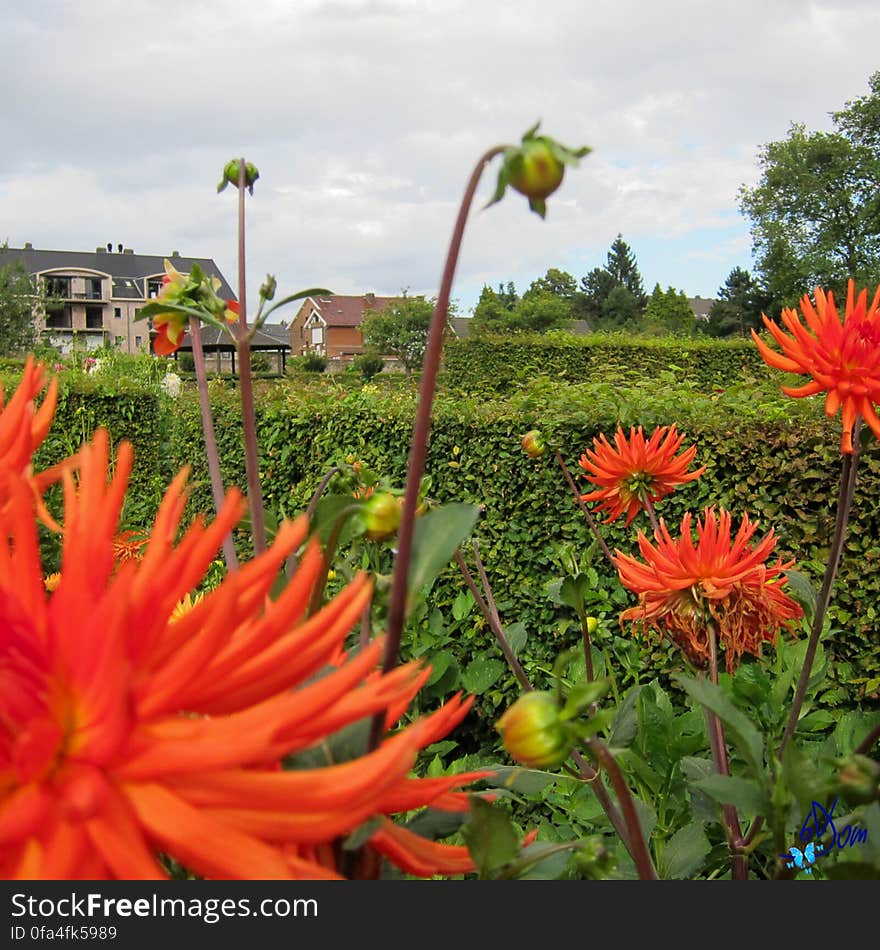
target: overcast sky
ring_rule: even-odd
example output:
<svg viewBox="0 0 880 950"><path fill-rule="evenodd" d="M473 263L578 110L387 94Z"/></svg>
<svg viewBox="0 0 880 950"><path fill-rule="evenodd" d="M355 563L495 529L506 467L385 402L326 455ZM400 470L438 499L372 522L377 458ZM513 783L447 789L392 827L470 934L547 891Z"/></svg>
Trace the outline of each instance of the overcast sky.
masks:
<svg viewBox="0 0 880 950"><path fill-rule="evenodd" d="M0 243L88 251L109 241L151 254L171 253L213 258L232 285L237 286L235 190L214 191L225 161L243 153L262 173L248 208L248 296L250 303L267 272L277 275L281 294L320 284L340 293L435 293L460 196L475 160L492 144L513 143L535 122L565 144L594 148L550 199L546 221L529 212L525 200L511 191L502 204L480 212L493 189L497 164L485 173L466 236L453 295L467 313L484 285L513 280L520 292L552 266L580 277L602 264L617 232L632 246L648 291L657 283L711 298L734 266L752 267L748 222L738 213L738 188L755 180L760 144L785 137L792 120L819 131L831 128L829 113L868 91L868 76L879 68L880 5L874 0L670 0L555 0L548 2L425 0L195 0L32 0L14 6L5 0L0 38Z"/></svg>

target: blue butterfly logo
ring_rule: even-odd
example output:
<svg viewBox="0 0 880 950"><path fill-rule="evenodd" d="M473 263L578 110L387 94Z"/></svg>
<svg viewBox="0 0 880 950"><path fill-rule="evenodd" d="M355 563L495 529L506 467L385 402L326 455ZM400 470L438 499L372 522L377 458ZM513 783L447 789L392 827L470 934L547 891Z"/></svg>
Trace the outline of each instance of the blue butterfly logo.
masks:
<svg viewBox="0 0 880 950"><path fill-rule="evenodd" d="M824 850L824 846L820 843L809 842L803 851L793 845L790 849L790 852L780 855L781 858L786 859L786 868L802 870L808 875L812 873L812 866L815 862L817 856Z"/></svg>

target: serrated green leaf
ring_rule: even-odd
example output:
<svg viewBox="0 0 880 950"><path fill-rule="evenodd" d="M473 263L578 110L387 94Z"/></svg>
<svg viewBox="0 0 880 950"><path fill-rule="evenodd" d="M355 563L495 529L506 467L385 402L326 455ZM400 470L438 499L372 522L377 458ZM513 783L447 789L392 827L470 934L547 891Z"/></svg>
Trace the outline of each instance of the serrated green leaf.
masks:
<svg viewBox="0 0 880 950"><path fill-rule="evenodd" d="M479 506L457 503L440 506L430 511L416 521L414 532L409 574L409 610L411 610L420 592L453 557L457 548L472 531L479 514Z"/></svg>
<svg viewBox="0 0 880 950"><path fill-rule="evenodd" d="M519 849L517 833L508 814L500 808L478 798L474 798L471 805L469 821L462 827L462 834L471 856L482 878L489 878L496 871L515 858Z"/></svg>
<svg viewBox="0 0 880 950"><path fill-rule="evenodd" d="M518 621L507 626L504 631L506 635L508 642L515 656L519 655L526 645L528 637L526 627L524 623Z"/></svg>
<svg viewBox="0 0 880 950"><path fill-rule="evenodd" d="M752 817L768 814L769 808L769 802L759 787L754 781L736 776L728 776L715 774L702 779L693 784L720 804L729 804L735 806L743 817Z"/></svg>
<svg viewBox="0 0 880 950"><path fill-rule="evenodd" d="M711 845L705 833L701 822L694 822L678 830L663 846L663 858L660 870L660 876L665 879L689 879L700 869L711 849Z"/></svg>
<svg viewBox="0 0 880 950"><path fill-rule="evenodd" d="M483 656L475 659L466 667L462 675L462 685L467 692L480 695L492 687L504 673L506 669L506 664L500 660L490 657Z"/></svg>
<svg viewBox="0 0 880 950"><path fill-rule="evenodd" d="M638 686L629 690L619 708L612 724L608 744L610 748L615 749L628 747L634 738L638 728L638 719L636 705L639 693L643 687Z"/></svg>
<svg viewBox="0 0 880 950"><path fill-rule="evenodd" d="M729 738L735 743L746 760L756 773L760 774L763 768L764 746L763 737L745 714L738 710L720 688L705 680L700 680L680 674L674 674L673 679L677 681L691 697L716 714L726 726Z"/></svg>

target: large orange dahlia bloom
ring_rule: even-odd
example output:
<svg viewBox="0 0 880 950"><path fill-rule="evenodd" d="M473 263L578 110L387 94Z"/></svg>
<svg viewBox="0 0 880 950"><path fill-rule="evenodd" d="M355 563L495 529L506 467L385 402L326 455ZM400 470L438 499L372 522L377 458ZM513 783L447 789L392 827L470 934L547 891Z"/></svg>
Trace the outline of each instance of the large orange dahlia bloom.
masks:
<svg viewBox="0 0 880 950"><path fill-rule="evenodd" d="M852 433L856 417L860 415L880 439L880 420L874 407L880 403L880 286L868 307L866 289L855 296L854 282L849 280L844 317L841 321L831 292L816 289L814 306L806 294L799 303L807 326L802 324L795 309L783 309L781 318L791 337L764 314L764 325L783 351L781 355L763 342L753 329L752 335L762 357L768 365L786 372L809 375L813 380L800 387L782 387L785 393L796 398L826 392L825 411L831 417L842 407L842 452L853 453Z"/></svg>
<svg viewBox="0 0 880 950"><path fill-rule="evenodd" d="M603 433L594 439L594 448L582 456L579 463L586 473L589 481L598 486L598 490L582 495L581 500L600 502L597 510L609 512L605 524L615 521L624 512L627 516L627 527L640 511L672 492L678 487L699 478L705 470L704 466L692 472L687 471L696 454L696 446L692 446L676 456L685 438L672 426L657 427L646 442L641 426L631 429L628 440L622 428L618 426L613 447Z"/></svg>
<svg viewBox="0 0 880 950"><path fill-rule="evenodd" d="M775 643L778 632L802 616L802 608L784 591L786 570L793 562L766 563L777 542L772 530L756 544L750 544L757 527L745 514L735 538L731 539L731 515L726 511L707 508L696 524L697 542L692 537L690 512L682 519L680 539L672 538L662 518L653 544L639 531L638 544L644 562L617 551L614 558L622 584L639 596L639 605L621 613L621 622L630 620L635 628L669 636L695 665L705 665L709 657L709 625L713 624L726 653L726 667L731 673L743 652L760 655L762 642Z"/></svg>
<svg viewBox="0 0 880 950"><path fill-rule="evenodd" d="M64 471L63 561L60 580L51 594L45 590L31 486L15 470L0 469L0 492L7 501L0 511L0 876L33 879L160 878L167 875L158 855L168 855L201 877L251 879L341 877L340 839L370 819L380 819L354 871L376 870L383 856L416 875L460 874L474 869L465 848L427 841L396 825L386 816L427 806L465 812L469 798L454 790L485 772L422 780L409 776L417 753L460 723L471 704L457 695L434 713L388 735L376 750L344 763L283 771L278 762L381 710L390 729L426 679L427 671L411 664L380 674L381 640L350 656L343 651L345 638L370 598L370 582L361 575L311 618L305 615L323 560L316 544L308 546L284 592L273 601L268 594L287 556L305 540L306 521L283 524L272 547L227 578L180 617L173 617L177 603L199 583L224 538L246 509L241 494L233 490L211 525L197 519L176 542L186 501L184 471L173 481L161 505L141 559L114 561L114 538L132 461L130 445L120 445L113 475L108 479L109 439L102 430L78 455L78 478Z"/></svg>
<svg viewBox="0 0 880 950"><path fill-rule="evenodd" d="M74 463L74 458L34 475L32 460L34 454L46 438L53 419L57 401L58 385L57 378L53 376L40 406L36 408L36 399L48 383L44 367L28 357L20 384L5 407L3 389L0 385L0 476L7 473L18 479L22 479L30 485L37 508L37 513L43 523L55 530L60 530L43 503L43 493L48 486L59 480L63 471ZM8 505L8 499L5 492L5 478L0 478L0 512Z"/></svg>

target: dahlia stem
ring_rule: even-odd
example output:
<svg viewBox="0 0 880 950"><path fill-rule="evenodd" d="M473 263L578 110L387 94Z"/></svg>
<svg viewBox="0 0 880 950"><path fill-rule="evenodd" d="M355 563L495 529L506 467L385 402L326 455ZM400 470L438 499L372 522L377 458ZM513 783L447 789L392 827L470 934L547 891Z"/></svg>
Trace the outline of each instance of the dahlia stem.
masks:
<svg viewBox="0 0 880 950"><path fill-rule="evenodd" d="M455 557L466 583L485 619L493 631L507 661L524 691L532 691L534 687L514 654L500 620L488 580L479 558L475 544L475 551L480 567L481 578L486 590L486 599L483 598L458 548ZM626 824L598 777L599 773L586 761L579 751L574 749L572 756L585 783L589 784L612 825L628 852L635 857Z"/></svg>
<svg viewBox="0 0 880 950"><path fill-rule="evenodd" d="M341 471L340 467L334 466L325 474L312 496L305 510L305 516L310 524L319 502L329 483L336 474ZM285 574L289 579L292 575L298 561L296 552L292 552L289 556L285 564Z"/></svg>
<svg viewBox="0 0 880 950"><path fill-rule="evenodd" d="M588 619L584 614L581 619L582 634L584 649L586 675L588 682L594 681L594 672L592 658L592 649L591 640L588 627Z"/></svg>
<svg viewBox="0 0 880 950"><path fill-rule="evenodd" d="M878 724L865 738L854 751L854 754L859 754L863 755L868 753L876 742L880 739L880 724Z"/></svg>
<svg viewBox="0 0 880 950"><path fill-rule="evenodd" d="M652 501L646 493L643 499L644 505L656 537L659 537L659 526Z"/></svg>
<svg viewBox="0 0 880 950"><path fill-rule="evenodd" d="M620 769L613 756L601 740L593 738L588 741L588 746L609 776L624 817L632 847L630 852L636 865L640 880L657 880L657 874L652 862L631 793Z"/></svg>
<svg viewBox="0 0 880 950"><path fill-rule="evenodd" d="M189 323L190 333L200 406L203 435L215 509L218 514L223 504L225 496L212 411L207 384L206 365L200 331L200 320L191 316ZM223 540L223 550L227 571L233 571L239 567L232 534L228 532Z"/></svg>
<svg viewBox="0 0 880 950"><path fill-rule="evenodd" d="M746 880L748 876L747 857L736 852L742 844L743 838L736 807L726 803L722 808L728 835L728 840L731 853L731 871L733 880ZM729 776L730 772L723 725L714 712L706 708L707 724L711 749L716 770L720 775ZM717 635L715 625L710 622L707 627L709 640L709 678L713 685L718 686L718 668Z"/></svg>
<svg viewBox="0 0 880 950"><path fill-rule="evenodd" d="M862 419L857 415L853 429L853 453L843 455L843 459L834 533L822 585L816 606L803 666L797 685L789 716L778 752L780 759L795 730L805 698L814 661L833 587L839 568L849 520L854 491L859 456L861 451L860 438Z"/></svg>
<svg viewBox="0 0 880 950"><path fill-rule="evenodd" d="M239 360L239 379L245 459L254 556L266 550L266 533L260 481L253 386L250 359L250 336L248 331L246 311L245 212L246 163L242 156L239 169L238 192L238 295L239 311L238 332L236 336L236 348Z"/></svg>
<svg viewBox="0 0 880 950"><path fill-rule="evenodd" d="M418 405L410 448L403 506L398 533L387 624L387 639L383 670L389 672L397 664L405 619L410 565L418 497L425 465L431 422L431 414L440 364L444 331L446 327L450 294L467 218L483 169L494 157L504 152L506 146L497 146L490 149L480 158L471 174L462 199L450 243L436 303L430 325L419 387ZM384 711L374 715L369 748L377 748L384 721Z"/></svg>
<svg viewBox="0 0 880 950"><path fill-rule="evenodd" d="M501 623L494 600L488 587L486 589L489 603L483 598L475 582L465 561L460 549L456 549L455 558L466 584L494 635L511 669L524 691L529 691L533 689L528 677L518 660L512 648ZM481 570L481 577L485 577L485 573Z"/></svg>
<svg viewBox="0 0 880 950"><path fill-rule="evenodd" d="M555 456L573 494L576 502L583 514L604 555L612 567L616 571L612 554L600 532L596 523L586 504L582 500L581 495L558 449L554 449Z"/></svg>

